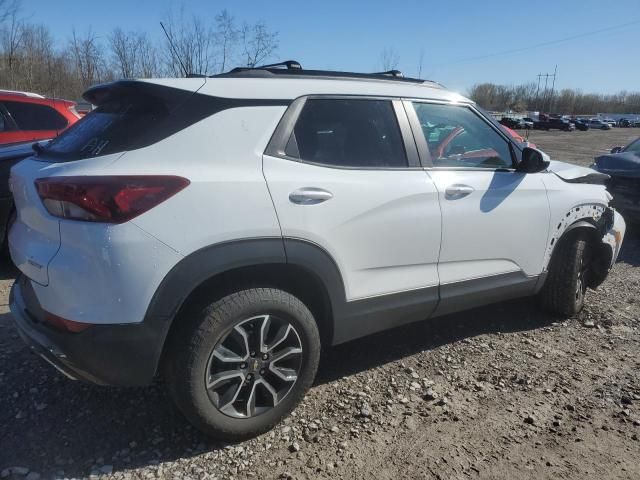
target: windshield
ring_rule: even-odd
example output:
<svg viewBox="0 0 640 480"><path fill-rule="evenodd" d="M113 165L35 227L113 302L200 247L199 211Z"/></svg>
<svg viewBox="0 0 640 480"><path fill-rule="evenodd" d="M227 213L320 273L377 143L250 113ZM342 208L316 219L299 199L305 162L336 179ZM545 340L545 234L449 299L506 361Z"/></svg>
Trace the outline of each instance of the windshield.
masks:
<svg viewBox="0 0 640 480"><path fill-rule="evenodd" d="M640 153L640 138L638 138L624 149L624 152L629 152Z"/></svg>

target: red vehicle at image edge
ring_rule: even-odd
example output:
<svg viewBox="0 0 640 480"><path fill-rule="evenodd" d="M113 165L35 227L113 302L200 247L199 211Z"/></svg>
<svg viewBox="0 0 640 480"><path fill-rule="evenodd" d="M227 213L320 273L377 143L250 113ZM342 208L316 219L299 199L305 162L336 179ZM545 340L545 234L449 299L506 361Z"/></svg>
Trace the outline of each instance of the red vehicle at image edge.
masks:
<svg viewBox="0 0 640 480"><path fill-rule="evenodd" d="M75 108L75 102L53 98L49 98L33 93L0 90L0 145L10 144L48 139L55 137L62 131L77 121L80 117Z"/></svg>

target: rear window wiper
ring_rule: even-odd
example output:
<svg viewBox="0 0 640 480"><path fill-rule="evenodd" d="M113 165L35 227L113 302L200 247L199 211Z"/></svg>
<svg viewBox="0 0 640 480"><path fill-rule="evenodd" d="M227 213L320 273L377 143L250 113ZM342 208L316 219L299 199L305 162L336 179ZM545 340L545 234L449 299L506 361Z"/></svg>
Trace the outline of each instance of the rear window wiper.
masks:
<svg viewBox="0 0 640 480"><path fill-rule="evenodd" d="M44 152L44 148L40 143L36 142L32 144L32 148L35 153L39 155L40 154Z"/></svg>

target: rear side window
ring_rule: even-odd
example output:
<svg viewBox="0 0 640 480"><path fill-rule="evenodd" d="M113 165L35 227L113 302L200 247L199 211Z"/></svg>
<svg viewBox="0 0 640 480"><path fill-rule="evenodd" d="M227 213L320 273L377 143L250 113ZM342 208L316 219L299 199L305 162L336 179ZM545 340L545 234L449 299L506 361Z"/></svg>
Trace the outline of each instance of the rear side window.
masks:
<svg viewBox="0 0 640 480"><path fill-rule="evenodd" d="M392 103L386 100L330 99L308 99L305 104L295 126L294 130L285 150L287 155L306 161L339 167L390 168L408 167L407 159L402 138Z"/></svg>
<svg viewBox="0 0 640 480"><path fill-rule="evenodd" d="M4 101L4 105L8 112L14 120L20 130L30 131L35 130L43 131L48 130L60 130L65 128L69 122L58 112L53 108L46 105L8 101Z"/></svg>
<svg viewBox="0 0 640 480"><path fill-rule="evenodd" d="M132 82L120 82L92 92L93 98L99 106L81 119L49 143L42 154L47 158L58 161L83 159L146 147L172 135L198 121L229 106L224 99L197 94L189 91L157 85Z"/></svg>

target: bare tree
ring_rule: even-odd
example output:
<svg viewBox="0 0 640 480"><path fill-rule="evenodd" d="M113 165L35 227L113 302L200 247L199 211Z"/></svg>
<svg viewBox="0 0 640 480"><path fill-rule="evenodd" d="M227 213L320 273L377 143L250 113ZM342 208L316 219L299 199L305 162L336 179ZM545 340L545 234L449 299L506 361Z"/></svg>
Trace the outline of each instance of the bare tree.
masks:
<svg viewBox="0 0 640 480"><path fill-rule="evenodd" d="M125 33L121 28L116 28L111 33L108 40L112 56L112 61L114 68L122 78L132 78L136 76L138 63L138 39L136 33Z"/></svg>
<svg viewBox="0 0 640 480"><path fill-rule="evenodd" d="M72 37L69 43L69 50L81 88L84 89L96 83L102 79L103 61L103 49L96 36L90 29L86 34L81 36L74 29L72 32Z"/></svg>
<svg viewBox="0 0 640 480"><path fill-rule="evenodd" d="M640 112L640 92L627 92L623 91L616 94L603 95L599 94L585 94L579 90L573 89L561 89L554 101L552 110L565 114L594 114L599 112L618 113L635 113ZM531 83L522 85L508 86L485 83L472 86L468 93L469 97L488 110L500 111L511 110L519 112L538 109L540 104L538 97L536 83Z"/></svg>
<svg viewBox="0 0 640 480"><path fill-rule="evenodd" d="M274 54L278 47L278 33L269 31L264 22L259 22L253 25L244 24L241 30L241 35L243 50L244 65L248 67L254 67L263 62Z"/></svg>
<svg viewBox="0 0 640 480"><path fill-rule="evenodd" d="M0 26L2 26L5 21L12 16L16 15L20 10L21 5L19 0L0 0Z"/></svg>
<svg viewBox="0 0 640 480"><path fill-rule="evenodd" d="M19 50L22 43L24 31L24 25L22 20L19 16L19 3L9 1L0 12L0 17L2 21L0 24L0 47L2 51L3 62L2 69L6 76L9 88L14 89L19 82L16 73L19 67Z"/></svg>
<svg viewBox="0 0 640 480"><path fill-rule="evenodd" d="M142 33L138 35L137 49L138 47L139 58L138 75L143 78L150 78L160 76L160 68L157 49L148 38L146 34Z"/></svg>
<svg viewBox="0 0 640 480"><path fill-rule="evenodd" d="M167 41L156 44L143 32L127 32L117 27L106 38L100 38L93 31L79 32L74 29L69 40L63 45L57 44L46 25L33 24L23 19L20 10L21 0L0 0L0 88L32 91L53 96L77 99L84 89L98 82L109 81L117 77L135 77L182 76L180 61L184 62L187 71L194 73L210 73L227 70L236 65L255 66L272 56L278 48L278 34L268 28L264 22L245 24L240 28L230 12L223 10L210 21L185 14L183 9L165 20L168 35L176 48L174 52Z"/></svg>
<svg viewBox="0 0 640 480"><path fill-rule="evenodd" d="M234 53L236 49L240 34L235 25L235 20L226 9L215 17L216 29L215 37L220 53L219 72L224 72L233 58Z"/></svg>
<svg viewBox="0 0 640 480"><path fill-rule="evenodd" d="M387 71L396 70L399 64L399 56L393 47L386 47L382 52L380 56L380 63L383 71Z"/></svg>
<svg viewBox="0 0 640 480"><path fill-rule="evenodd" d="M21 80L27 90L32 91L49 92L54 95L55 86L52 80L54 73L55 55L53 39L48 28L43 25L24 25L22 36L22 44L20 50L21 61L20 72Z"/></svg>
<svg viewBox="0 0 640 480"><path fill-rule="evenodd" d="M165 43L164 56L167 73L174 76L180 76L185 72L182 72L182 64L188 73L207 74L215 62L214 53L215 32L211 27L207 27L200 18L193 16L188 20L184 17L184 11L182 8L177 19L171 11L165 20L168 39Z"/></svg>

